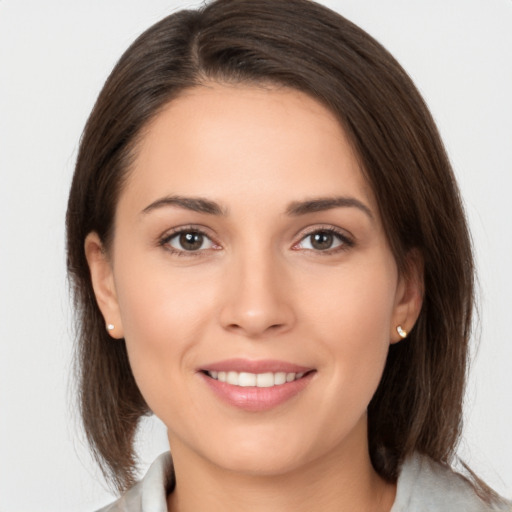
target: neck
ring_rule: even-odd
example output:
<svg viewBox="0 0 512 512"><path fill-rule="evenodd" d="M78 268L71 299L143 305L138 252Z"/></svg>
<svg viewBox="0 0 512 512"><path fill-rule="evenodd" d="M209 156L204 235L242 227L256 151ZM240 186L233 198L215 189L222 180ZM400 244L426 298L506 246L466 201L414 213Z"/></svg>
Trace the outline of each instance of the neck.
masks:
<svg viewBox="0 0 512 512"><path fill-rule="evenodd" d="M352 512L357 509L372 512L389 512L394 501L396 486L386 482L374 471L368 453L365 428L363 439L359 434L357 442L350 443L300 467L278 474L259 474L235 472L216 466L173 439L171 444L176 475L176 489L168 496L168 508L170 512L189 512L206 509L211 512L264 512L309 512L316 509L325 512Z"/></svg>

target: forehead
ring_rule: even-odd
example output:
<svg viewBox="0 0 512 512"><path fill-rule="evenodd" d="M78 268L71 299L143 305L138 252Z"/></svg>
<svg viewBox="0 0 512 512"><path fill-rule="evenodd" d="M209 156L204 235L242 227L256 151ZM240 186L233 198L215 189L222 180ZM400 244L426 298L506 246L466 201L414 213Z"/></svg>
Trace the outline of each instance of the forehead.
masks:
<svg viewBox="0 0 512 512"><path fill-rule="evenodd" d="M337 193L352 193L373 204L372 195L362 173L355 153L336 117L324 106L304 93L287 88L209 84L187 90L167 105L144 130L136 150L136 156L122 198L135 191L138 198L148 201L162 194L200 195L222 200L224 196L259 196L262 200L267 193L273 195L280 190L283 199L305 199L291 196L327 196Z"/></svg>

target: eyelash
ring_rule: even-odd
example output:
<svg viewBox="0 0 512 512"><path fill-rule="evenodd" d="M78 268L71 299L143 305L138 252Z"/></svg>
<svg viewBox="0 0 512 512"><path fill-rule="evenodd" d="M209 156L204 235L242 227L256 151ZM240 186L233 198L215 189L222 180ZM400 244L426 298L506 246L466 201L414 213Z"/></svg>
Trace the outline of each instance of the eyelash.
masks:
<svg viewBox="0 0 512 512"><path fill-rule="evenodd" d="M184 226L165 234L159 241L158 245L162 247L173 255L182 256L191 256L195 257L204 254L204 251L217 250L221 247L217 243L213 241L210 235L204 230L195 226ZM170 245L170 241L184 234L194 234L203 236L205 239L209 240L214 247L206 249L193 250L177 249Z"/></svg>
<svg viewBox="0 0 512 512"><path fill-rule="evenodd" d="M218 250L222 247L214 241L208 233L204 230L195 226L184 226L165 234L157 244L174 255L181 256L193 256L195 257L203 255L205 251ZM333 248L329 248L324 250L304 249L321 255L330 255L350 249L355 245L355 241L340 230L336 229L331 226L325 227L318 226L313 228L308 232L302 235L299 241L293 244L292 250L300 250L297 246L302 243L308 238L316 234L323 233L333 235L341 244ZM170 241L184 234L193 234L200 235L209 240L213 247L205 249L192 250L180 249L176 249L170 245Z"/></svg>
<svg viewBox="0 0 512 512"><path fill-rule="evenodd" d="M346 233L331 226L322 227L316 226L314 228L302 235L299 241L292 246L293 249L308 238L320 233L324 233L334 236L341 244L335 247L323 250L305 249L304 250L310 251L323 256L326 256L342 252L354 247L355 243L353 239L346 234Z"/></svg>

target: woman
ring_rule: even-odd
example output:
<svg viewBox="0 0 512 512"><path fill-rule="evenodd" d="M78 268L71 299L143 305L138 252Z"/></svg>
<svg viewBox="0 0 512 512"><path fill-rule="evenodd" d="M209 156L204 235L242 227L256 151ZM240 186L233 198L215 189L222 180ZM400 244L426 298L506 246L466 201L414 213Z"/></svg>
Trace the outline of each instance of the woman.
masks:
<svg viewBox="0 0 512 512"><path fill-rule="evenodd" d="M68 206L68 264L79 312L82 416L91 445L101 465L122 493L134 484L134 436L139 418L153 412L166 423L172 456L158 458L145 479L106 510L315 510L506 510L507 505L476 479L472 484L449 470L459 434L473 296L473 267L470 242L454 178L433 121L419 94L395 60L367 34L331 11L307 1L220 0L197 11L183 11L166 18L143 34L122 57L101 93L84 132Z"/></svg>

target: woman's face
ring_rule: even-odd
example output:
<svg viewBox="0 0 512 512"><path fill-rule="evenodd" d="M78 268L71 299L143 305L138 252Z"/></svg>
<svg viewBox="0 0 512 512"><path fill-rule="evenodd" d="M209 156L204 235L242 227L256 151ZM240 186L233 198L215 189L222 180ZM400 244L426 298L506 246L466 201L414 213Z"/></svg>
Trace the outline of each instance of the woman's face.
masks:
<svg viewBox="0 0 512 512"><path fill-rule="evenodd" d="M116 211L114 241L107 260L100 251L100 244L94 233L87 238L86 247L98 301L107 322L115 325L112 336L125 338L134 377L151 410L167 425L173 455L195 457L223 468L249 473L278 474L330 458L347 460L366 451L366 408L381 378L390 342L399 341L395 326L411 327L419 300L415 284L400 278L383 230L375 200L341 127L331 113L307 95L289 89L212 85L190 89L167 106L146 129Z"/></svg>

